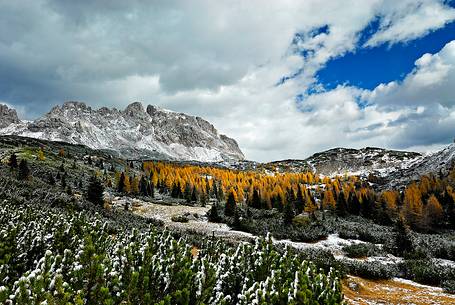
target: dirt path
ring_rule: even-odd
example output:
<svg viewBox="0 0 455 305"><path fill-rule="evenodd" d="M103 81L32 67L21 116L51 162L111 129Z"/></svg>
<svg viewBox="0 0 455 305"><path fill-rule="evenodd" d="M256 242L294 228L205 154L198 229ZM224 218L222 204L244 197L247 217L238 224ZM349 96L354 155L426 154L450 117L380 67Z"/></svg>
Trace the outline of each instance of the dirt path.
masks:
<svg viewBox="0 0 455 305"><path fill-rule="evenodd" d="M427 305L433 304L446 305L451 305L455 304L455 295L444 293L441 288L423 285L410 281L401 279L383 280L368 280L353 276L348 276L343 282L343 292L348 303L349 304L361 305L366 304L370 305L389 304L404 304Z"/></svg>

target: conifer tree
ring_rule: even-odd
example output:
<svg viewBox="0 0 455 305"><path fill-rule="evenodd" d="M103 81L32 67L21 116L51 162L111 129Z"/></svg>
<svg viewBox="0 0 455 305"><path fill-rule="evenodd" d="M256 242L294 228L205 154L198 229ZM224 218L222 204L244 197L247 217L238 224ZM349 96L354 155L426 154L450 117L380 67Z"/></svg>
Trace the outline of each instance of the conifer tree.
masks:
<svg viewBox="0 0 455 305"><path fill-rule="evenodd" d="M89 184L87 188L86 194L87 200L97 205L102 206L103 206L104 202L104 197L103 192L104 194L104 188L102 184L97 178L96 176L92 176L89 181Z"/></svg>
<svg viewBox="0 0 455 305"><path fill-rule="evenodd" d="M234 193L232 189L229 193L228 198L226 202L225 209L225 215L228 216L233 216L236 206L235 194Z"/></svg>
<svg viewBox="0 0 455 305"><path fill-rule="evenodd" d="M49 173L48 179L48 183L51 185L55 185L55 181L54 177L52 173Z"/></svg>
<svg viewBox="0 0 455 305"><path fill-rule="evenodd" d="M261 200L259 192L257 189L254 189L252 198L251 203L252 207L258 209L262 208L261 207Z"/></svg>
<svg viewBox="0 0 455 305"><path fill-rule="evenodd" d="M305 205L306 205L304 196L302 191L302 187L299 185L298 184L297 191L297 195L296 202L297 202L296 206L296 210L298 214L301 214L305 209Z"/></svg>
<svg viewBox="0 0 455 305"><path fill-rule="evenodd" d="M283 211L283 220L284 224L288 225L292 224L292 222L295 216L295 212L294 201L290 201L285 203Z"/></svg>
<svg viewBox="0 0 455 305"><path fill-rule="evenodd" d="M148 183L144 176L142 176L140 180L139 186L140 190L140 193L144 196L148 196L149 194L149 188Z"/></svg>
<svg viewBox="0 0 455 305"><path fill-rule="evenodd" d="M18 178L21 180L28 180L30 176L30 169L29 169L27 160L23 159L22 159L19 165L19 167Z"/></svg>
<svg viewBox="0 0 455 305"><path fill-rule="evenodd" d="M199 199L200 203L202 207L205 207L207 203L207 197L205 193L203 192L201 192Z"/></svg>
<svg viewBox="0 0 455 305"><path fill-rule="evenodd" d="M121 193L125 192L125 175L123 171L120 175L117 186L117 191Z"/></svg>
<svg viewBox="0 0 455 305"><path fill-rule="evenodd" d="M361 209L360 202L357 195L355 191L351 191L349 195L347 205L348 203L348 212L351 214L355 215L359 215Z"/></svg>
<svg viewBox="0 0 455 305"><path fill-rule="evenodd" d="M214 222L219 222L220 220L220 218L218 212L218 201L214 202L209 212L209 213L208 217L209 221Z"/></svg>
<svg viewBox="0 0 455 305"><path fill-rule="evenodd" d="M197 191L196 186L193 186L191 197L191 201L193 202L197 202Z"/></svg>
<svg viewBox="0 0 455 305"><path fill-rule="evenodd" d="M62 175L61 182L61 186L64 190L65 189L67 185L66 180L66 173Z"/></svg>
<svg viewBox="0 0 455 305"><path fill-rule="evenodd" d="M345 192L341 191L338 196L336 204L336 212L338 216L346 216L347 205L346 202L345 198L344 193Z"/></svg>
<svg viewBox="0 0 455 305"><path fill-rule="evenodd" d="M412 240L411 240L409 227L406 225L405 220L402 216L400 216L397 221L395 225L395 229L396 233L395 242L396 255L401 256L405 255L404 254L412 252L413 248L412 247Z"/></svg>
<svg viewBox="0 0 455 305"><path fill-rule="evenodd" d="M12 153L10 156L9 160L8 161L8 165L13 169L14 169L18 168L18 164L17 157L15 153Z"/></svg>

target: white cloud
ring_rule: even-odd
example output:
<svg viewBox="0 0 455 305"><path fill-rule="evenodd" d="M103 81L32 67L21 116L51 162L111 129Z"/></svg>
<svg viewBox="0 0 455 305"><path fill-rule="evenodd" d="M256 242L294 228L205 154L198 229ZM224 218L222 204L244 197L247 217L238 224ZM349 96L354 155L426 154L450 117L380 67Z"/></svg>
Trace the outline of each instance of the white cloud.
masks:
<svg viewBox="0 0 455 305"><path fill-rule="evenodd" d="M237 139L248 158L259 160L302 158L316 151L336 146L395 145L394 134L401 134L417 106L423 106L419 117L436 118L439 114L428 110L426 96L444 93L438 104L449 109L453 103L449 87L440 85L453 79L452 63L447 61L454 52L450 46L435 55L426 55L416 62L416 69L401 83L394 82L382 85L371 92L357 88L342 86L330 91L308 96L300 106L295 101L296 94L303 92L315 81L314 74L330 60L356 50L360 32L379 15L381 22L380 31L369 40L369 45L407 41L442 26L454 17L452 9L438 1L422 1L418 6L414 0L393 1L320 1L316 0L298 1L168 1L161 3L145 1L70 1L36 1L25 3L0 0L0 92L6 92L1 98L13 105L26 107L28 114L39 114L50 105L65 100L82 100L96 106L104 105L122 107L131 101L137 100L204 117L213 123L222 132ZM283 75L290 75L300 70L300 75L280 86L274 86ZM372 105L363 109L356 102L368 98ZM295 33L301 33L305 39L291 46ZM327 33L311 34L315 28L327 26ZM308 52L304 58L295 53L304 49Z"/></svg>
<svg viewBox="0 0 455 305"><path fill-rule="evenodd" d="M431 31L442 27L455 19L455 9L451 8L444 4L444 1L429 1L425 0L403 1L390 0L385 2L380 16L380 26L379 31L374 34L365 44L367 46L376 46L385 43L393 44L408 41L417 38Z"/></svg>

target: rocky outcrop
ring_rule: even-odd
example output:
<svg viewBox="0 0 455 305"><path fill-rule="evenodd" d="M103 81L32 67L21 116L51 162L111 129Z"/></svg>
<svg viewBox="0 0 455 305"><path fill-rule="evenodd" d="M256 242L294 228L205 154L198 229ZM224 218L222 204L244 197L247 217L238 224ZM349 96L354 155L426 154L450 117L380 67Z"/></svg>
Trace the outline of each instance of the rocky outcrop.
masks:
<svg viewBox="0 0 455 305"><path fill-rule="evenodd" d="M20 123L20 121L17 115L16 110L12 109L10 109L7 105L1 104L0 105L0 128L4 128L7 127L12 124L16 124Z"/></svg>

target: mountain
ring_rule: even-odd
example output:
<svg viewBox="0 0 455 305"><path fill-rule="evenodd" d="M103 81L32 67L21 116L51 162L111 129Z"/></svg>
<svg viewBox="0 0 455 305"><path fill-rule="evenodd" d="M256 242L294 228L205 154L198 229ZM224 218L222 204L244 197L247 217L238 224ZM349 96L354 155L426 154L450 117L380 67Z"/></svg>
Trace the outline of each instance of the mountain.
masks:
<svg viewBox="0 0 455 305"><path fill-rule="evenodd" d="M299 172L309 170L324 176L351 175L357 175L368 179L377 189L390 189L403 187L411 181L416 180L421 176L427 174L433 174L442 176L446 176L455 164L455 144L450 144L445 148L437 152L425 155L414 152L391 150L372 147L368 147L360 149L340 148L336 148L317 153L303 160L286 160L276 161L260 165L258 164L250 164L246 167L257 168L261 167L270 172ZM245 167L245 160L241 164Z"/></svg>
<svg viewBox="0 0 455 305"><path fill-rule="evenodd" d="M17 117L16 111L0 104L0 135L15 135L54 141L61 141L73 144L82 144L94 149L100 149L112 151L125 158L154 158L176 160L191 160L209 162L243 160L244 156L235 140L219 133L212 124L201 118L163 109L150 105L145 110L141 103L137 102L130 104L123 110L105 107L94 109L82 102L65 102L64 104L53 107L50 112L32 122L20 121Z"/></svg>

